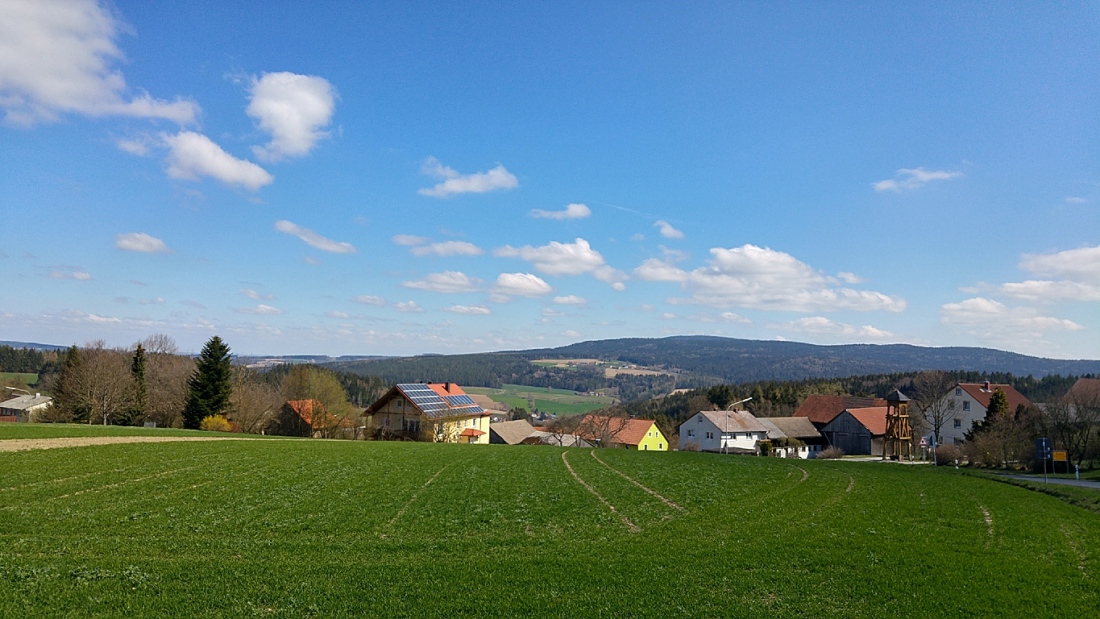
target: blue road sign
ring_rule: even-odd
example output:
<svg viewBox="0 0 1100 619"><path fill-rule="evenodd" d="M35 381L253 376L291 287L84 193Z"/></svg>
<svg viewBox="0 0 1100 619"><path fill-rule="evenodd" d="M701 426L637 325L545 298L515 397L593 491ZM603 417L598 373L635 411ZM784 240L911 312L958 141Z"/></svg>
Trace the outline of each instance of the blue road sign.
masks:
<svg viewBox="0 0 1100 619"><path fill-rule="evenodd" d="M1052 453L1051 442L1049 438L1037 438L1035 443L1036 451L1036 459L1041 460L1048 460L1052 458Z"/></svg>

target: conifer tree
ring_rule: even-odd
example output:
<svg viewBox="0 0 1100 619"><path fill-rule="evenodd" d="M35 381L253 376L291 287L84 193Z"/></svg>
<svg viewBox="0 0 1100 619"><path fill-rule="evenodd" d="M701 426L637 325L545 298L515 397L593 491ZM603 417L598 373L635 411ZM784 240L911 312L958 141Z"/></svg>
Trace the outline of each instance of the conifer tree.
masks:
<svg viewBox="0 0 1100 619"><path fill-rule="evenodd" d="M229 407L232 390L230 352L229 347L217 336L213 336L204 346L196 363L196 368L188 383L188 395L183 414L185 428L198 429L203 419L209 416L223 414Z"/></svg>
<svg viewBox="0 0 1100 619"><path fill-rule="evenodd" d="M146 362L144 346L139 342L135 349L130 368L130 373L134 383L134 391L132 401L129 407L118 416L118 422L123 425L137 425L143 422L145 418L148 399L148 393L146 381Z"/></svg>

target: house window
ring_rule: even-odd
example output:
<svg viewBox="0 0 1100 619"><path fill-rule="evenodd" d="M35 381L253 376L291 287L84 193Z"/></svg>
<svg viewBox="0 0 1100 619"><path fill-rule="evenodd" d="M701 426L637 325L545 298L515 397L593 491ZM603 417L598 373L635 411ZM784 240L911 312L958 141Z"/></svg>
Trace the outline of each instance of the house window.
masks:
<svg viewBox="0 0 1100 619"><path fill-rule="evenodd" d="M694 437L694 430L692 429L688 429L687 433L688 437Z"/></svg>
<svg viewBox="0 0 1100 619"><path fill-rule="evenodd" d="M714 436L713 432L709 432L708 430L705 435L707 439L713 439L714 437Z"/></svg>
<svg viewBox="0 0 1100 619"><path fill-rule="evenodd" d="M962 420L960 419L955 419L954 422L954 428L958 429L962 427Z"/></svg>
<svg viewBox="0 0 1100 619"><path fill-rule="evenodd" d="M964 401L963 404L963 411L969 411L970 409L970 402L968 401Z"/></svg>
<svg viewBox="0 0 1100 619"><path fill-rule="evenodd" d="M647 444L643 446L643 450L648 450L648 444Z"/></svg>
<svg viewBox="0 0 1100 619"><path fill-rule="evenodd" d="M658 449L662 449L664 448L663 443L660 443L659 441L658 448Z"/></svg>
<svg viewBox="0 0 1100 619"><path fill-rule="evenodd" d="M962 389L959 387L957 387L955 391L955 395L957 396L961 396L962 394Z"/></svg>

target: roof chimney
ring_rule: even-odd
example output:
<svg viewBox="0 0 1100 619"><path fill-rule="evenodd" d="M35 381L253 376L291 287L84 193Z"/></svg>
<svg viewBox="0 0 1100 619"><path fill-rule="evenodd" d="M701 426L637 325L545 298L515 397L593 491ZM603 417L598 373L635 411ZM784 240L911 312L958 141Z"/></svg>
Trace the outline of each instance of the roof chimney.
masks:
<svg viewBox="0 0 1100 619"><path fill-rule="evenodd" d="M449 393L451 392L451 388L452 384L451 382L446 382L444 386L445 391Z"/></svg>
<svg viewBox="0 0 1100 619"><path fill-rule="evenodd" d="M990 391L990 383L989 381L985 381L984 384L984 390L986 391Z"/></svg>

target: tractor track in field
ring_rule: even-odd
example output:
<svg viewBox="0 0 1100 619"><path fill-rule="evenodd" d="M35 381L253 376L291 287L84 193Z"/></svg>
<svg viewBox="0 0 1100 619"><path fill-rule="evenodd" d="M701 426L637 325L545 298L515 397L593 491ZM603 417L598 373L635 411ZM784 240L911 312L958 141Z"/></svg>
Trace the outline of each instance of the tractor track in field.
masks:
<svg viewBox="0 0 1100 619"><path fill-rule="evenodd" d="M686 508L681 506L644 485L603 461L597 455L595 450L589 451L593 457L604 466L651 495L657 498L670 507L683 512L687 512Z"/></svg>
<svg viewBox="0 0 1100 619"><path fill-rule="evenodd" d="M640 532L641 529L615 508L612 504L590 485L586 482L577 474L569 463L566 456L568 452L563 451L561 455L563 463L568 471L576 481L591 493L613 513L617 515L632 532Z"/></svg>
<svg viewBox="0 0 1100 619"><path fill-rule="evenodd" d="M452 465L446 464L424 483L421 487L417 489L409 499L386 525L385 529L390 529L413 504L416 500L445 470ZM386 533L382 533L384 538Z"/></svg>
<svg viewBox="0 0 1100 619"><path fill-rule="evenodd" d="M992 515L984 505L978 503L978 506L983 516L989 538L994 537L994 524ZM988 547L990 541L987 541L986 546Z"/></svg>
<svg viewBox="0 0 1100 619"><path fill-rule="evenodd" d="M90 488L66 494L48 498L47 501L53 501L81 495L93 492L98 492L115 488L125 485L154 479L181 472L201 468L197 465L195 466L171 469L143 477L124 480L119 482Z"/></svg>
<svg viewBox="0 0 1100 619"><path fill-rule="evenodd" d="M222 441L245 440L260 440L256 439L229 437L173 436L105 436L103 437L72 437L37 439L8 439L0 440L0 452L6 452L104 445L115 444L174 442L187 441Z"/></svg>
<svg viewBox="0 0 1100 619"><path fill-rule="evenodd" d="M853 478L850 474L849 477L849 483L845 491L846 493L850 493L854 488L855 484L854 476Z"/></svg>

